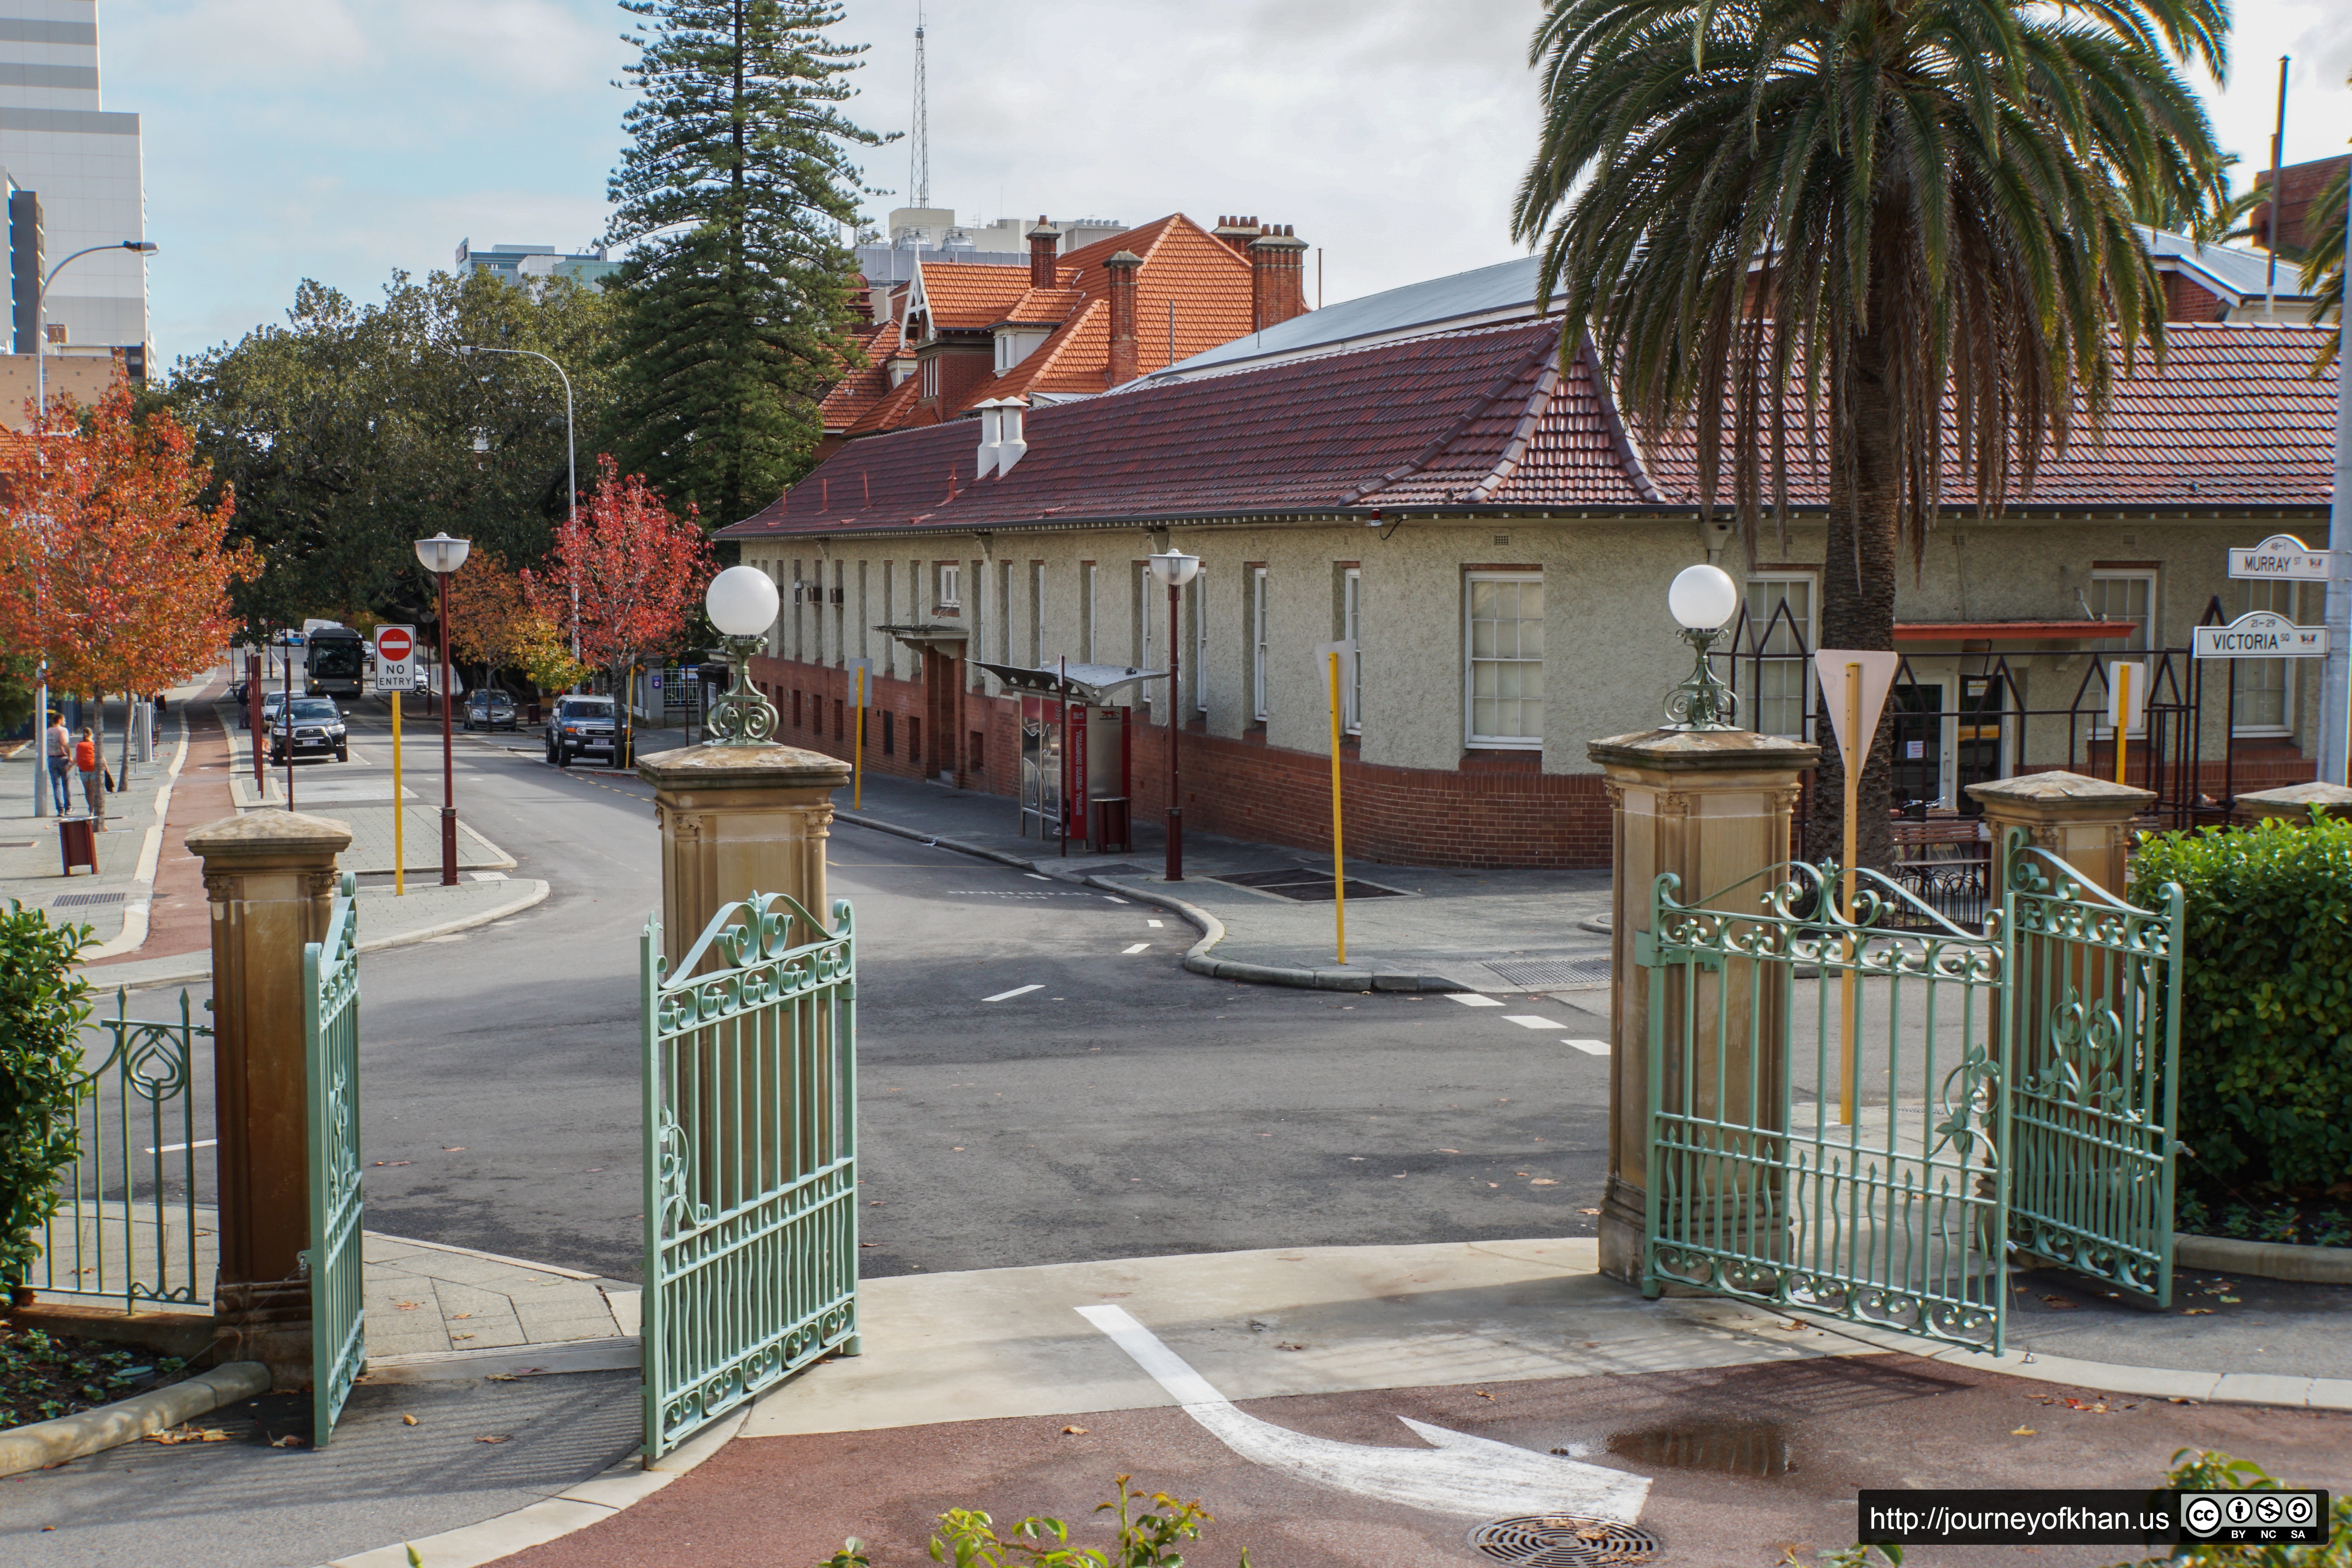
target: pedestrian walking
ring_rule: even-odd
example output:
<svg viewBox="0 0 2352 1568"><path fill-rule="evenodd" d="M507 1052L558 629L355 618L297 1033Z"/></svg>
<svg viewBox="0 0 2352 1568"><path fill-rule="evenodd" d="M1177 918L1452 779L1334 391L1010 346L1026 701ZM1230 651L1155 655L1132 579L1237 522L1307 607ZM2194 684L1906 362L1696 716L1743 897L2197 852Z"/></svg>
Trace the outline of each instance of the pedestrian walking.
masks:
<svg viewBox="0 0 2352 1568"><path fill-rule="evenodd" d="M89 816L98 824L94 831L104 832L106 813L105 791L110 782L100 753L98 742L91 729L85 725L75 746L74 762L79 773Z"/></svg>
<svg viewBox="0 0 2352 1568"><path fill-rule="evenodd" d="M45 742L47 771L56 815L62 817L69 813L71 798L72 738L60 711L50 710Z"/></svg>

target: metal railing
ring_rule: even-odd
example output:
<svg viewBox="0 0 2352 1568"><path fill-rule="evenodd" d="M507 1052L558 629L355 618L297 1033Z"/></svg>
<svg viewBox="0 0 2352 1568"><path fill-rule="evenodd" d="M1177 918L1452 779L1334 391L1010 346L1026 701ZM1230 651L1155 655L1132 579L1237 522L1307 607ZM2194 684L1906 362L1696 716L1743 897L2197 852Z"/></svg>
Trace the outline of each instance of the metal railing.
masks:
<svg viewBox="0 0 2352 1568"><path fill-rule="evenodd" d="M47 1225L37 1278L26 1281L40 1292L119 1298L127 1312L143 1304L195 1304L209 1298L205 1254L215 1229L215 1211L198 1205L197 1118L194 1097L196 1040L213 1038L213 1028L192 1022L188 994L182 991L177 1022L128 1018L125 991L117 989L115 1017L89 1023L106 1044L105 1056L80 1076L71 1115L78 1158L58 1176L58 1208Z"/></svg>

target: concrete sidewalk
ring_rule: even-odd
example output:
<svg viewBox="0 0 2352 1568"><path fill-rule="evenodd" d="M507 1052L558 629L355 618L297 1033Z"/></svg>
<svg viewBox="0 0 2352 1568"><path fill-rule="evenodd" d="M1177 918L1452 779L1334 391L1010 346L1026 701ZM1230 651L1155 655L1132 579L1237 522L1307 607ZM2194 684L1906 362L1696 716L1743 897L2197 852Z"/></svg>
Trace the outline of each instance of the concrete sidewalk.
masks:
<svg viewBox="0 0 2352 1568"><path fill-rule="evenodd" d="M868 776L856 808L847 789L835 793L836 817L976 854L1053 878L1082 880L1177 910L1203 931L1186 967L1215 977L1324 989L1521 993L1599 988L1609 983L1610 938L1589 924L1608 914L1612 895L1608 871L1441 870L1347 858L1347 965L1338 964L1329 855L1266 846L1196 832L1185 834L1185 880L1164 881L1164 837L1156 825L1137 824L1132 854L1097 857L1020 834L1017 805L1008 798L933 784ZM1322 873L1325 889L1305 901L1232 879L1294 870Z"/></svg>

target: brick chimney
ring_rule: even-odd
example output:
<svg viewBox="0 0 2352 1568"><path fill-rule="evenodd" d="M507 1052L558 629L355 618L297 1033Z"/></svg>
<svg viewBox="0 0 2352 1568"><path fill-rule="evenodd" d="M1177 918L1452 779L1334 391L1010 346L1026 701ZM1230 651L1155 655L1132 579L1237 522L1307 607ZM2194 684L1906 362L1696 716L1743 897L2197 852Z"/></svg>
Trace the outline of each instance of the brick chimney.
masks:
<svg viewBox="0 0 2352 1568"><path fill-rule="evenodd" d="M1107 385L1117 386L1135 378L1138 373L1136 281L1141 258L1123 248L1105 261L1108 280L1109 321L1109 357Z"/></svg>
<svg viewBox="0 0 2352 1568"><path fill-rule="evenodd" d="M1037 224L1027 235L1030 256L1030 283L1033 288L1050 289L1057 284L1055 259L1060 241L1060 231L1049 223L1042 214Z"/></svg>
<svg viewBox="0 0 2352 1568"><path fill-rule="evenodd" d="M1292 235L1290 226L1268 226L1246 247L1252 263L1254 330L1261 331L1305 313L1302 256L1307 245Z"/></svg>
<svg viewBox="0 0 2352 1568"><path fill-rule="evenodd" d="M1220 217L1217 226L1213 232L1214 237L1230 247L1236 254L1247 258L1249 243L1261 233L1256 218L1228 216Z"/></svg>

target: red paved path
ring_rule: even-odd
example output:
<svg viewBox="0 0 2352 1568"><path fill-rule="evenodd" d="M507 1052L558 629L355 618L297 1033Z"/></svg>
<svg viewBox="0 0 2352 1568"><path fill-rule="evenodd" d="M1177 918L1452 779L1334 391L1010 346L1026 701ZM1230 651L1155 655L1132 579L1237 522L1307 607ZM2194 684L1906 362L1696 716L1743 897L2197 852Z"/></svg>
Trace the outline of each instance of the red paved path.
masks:
<svg viewBox="0 0 2352 1568"><path fill-rule="evenodd" d="M209 909L203 886L201 861L184 848L188 831L235 814L229 788L229 750L213 706L226 689L226 681L215 680L183 707L189 731L189 754L173 786L162 841L147 940L139 950L84 965L92 973L114 965L209 950Z"/></svg>
<svg viewBox="0 0 2352 1568"><path fill-rule="evenodd" d="M1415 1442L1398 1414L1541 1451L1580 1442L1591 1460L1655 1478L1643 1523L1664 1540L1660 1564L1771 1568L1793 1546L1802 1563L1853 1540L1857 1487L2134 1487L2155 1484L2180 1447L2214 1447L2260 1460L2280 1477L2340 1488L2352 1483L2352 1415L2134 1399L1960 1370L1898 1355L1784 1363L1717 1371L1498 1384L1488 1388L1443 1387L1249 1401L1243 1407L1266 1421L1340 1440L1405 1447ZM1206 1503L1218 1521L1185 1556L1190 1568L1230 1568L1245 1545L1256 1568L1419 1568L1484 1562L1464 1541L1475 1521L1442 1518L1290 1479L1236 1458L1180 1411L1167 1409L980 1421L871 1432L738 1440L667 1489L607 1521L501 1562L509 1568L811 1568L853 1534L868 1542L877 1568L925 1564L931 1521L949 1506L982 1507L1003 1525L1036 1512L1071 1521L1075 1544L1105 1543L1088 1520L1117 1473ZM2137 1555L2120 1548L1913 1549L1913 1568L2113 1563ZM1610 1450L1662 1429L1645 1461ZM1661 1453L1746 1471L1659 1462Z"/></svg>

